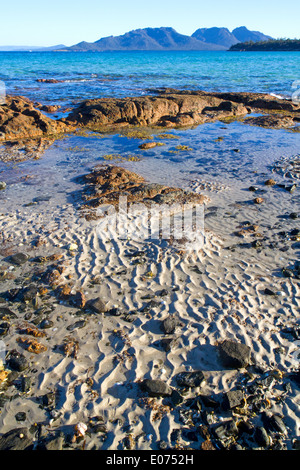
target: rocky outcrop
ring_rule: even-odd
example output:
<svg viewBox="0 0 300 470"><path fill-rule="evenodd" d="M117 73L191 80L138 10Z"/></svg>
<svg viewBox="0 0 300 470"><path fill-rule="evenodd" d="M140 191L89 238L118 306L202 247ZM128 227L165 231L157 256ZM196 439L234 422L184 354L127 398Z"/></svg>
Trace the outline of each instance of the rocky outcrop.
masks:
<svg viewBox="0 0 300 470"><path fill-rule="evenodd" d="M257 126L261 127L278 129L281 128L291 128L295 125L294 120L292 116L286 116L268 115L264 115L262 116L257 116L246 118L244 122L246 124Z"/></svg>
<svg viewBox="0 0 300 470"><path fill-rule="evenodd" d="M53 120L43 114L40 110L36 109L33 103L27 98L20 96L15 97L7 96L6 98L6 102L0 106L0 142L38 138L60 134L76 129L71 123L66 123L59 120Z"/></svg>
<svg viewBox="0 0 300 470"><path fill-rule="evenodd" d="M95 131L117 131L120 127L131 126L180 128L196 126L203 123L224 120L239 119L248 124L273 128L293 128L300 120L300 105L270 95L253 93L211 93L200 91L183 91L171 89L149 90L151 94L139 97L93 99L84 101L72 110L67 118L52 119L41 111L53 112L59 110L57 106L48 106L36 105L26 98L7 96L5 104L0 106L0 142L17 141L28 139L47 138L82 128ZM247 114L256 112L264 115L248 118Z"/></svg>
<svg viewBox="0 0 300 470"><path fill-rule="evenodd" d="M252 111L258 110L271 111L287 111L291 112L300 113L300 106L296 104L289 100L281 99L275 96L267 94L259 93L235 92L230 92L226 93L214 93L212 94L220 99L242 104L248 108Z"/></svg>
<svg viewBox="0 0 300 470"><path fill-rule="evenodd" d="M73 110L65 121L92 130L99 130L110 128L122 127L130 125L135 126L172 127L176 128L183 127L189 127L207 122L231 118L236 119L243 119L248 113L257 112L271 114L275 113L277 122L275 127L293 127L300 119L300 106L295 104L291 101L280 99L266 94L246 93L209 93L201 91L182 91L169 89L149 90L157 95L118 99L113 98L86 100ZM269 120L269 126L264 122L264 126L270 127L274 127L275 118ZM263 125L261 120L253 120L253 125Z"/></svg>
<svg viewBox="0 0 300 470"><path fill-rule="evenodd" d="M247 114L248 110L242 103L232 102L220 98L203 92L184 92L177 91L160 93L156 96L147 96L132 98L115 99L113 98L86 100L71 112L67 119L68 122L94 130L100 130L104 127L111 126L131 125L146 126L180 127L191 126L218 119L230 116L243 116Z"/></svg>
<svg viewBox="0 0 300 470"><path fill-rule="evenodd" d="M119 203L120 196L126 196L128 204L135 203L152 204L173 204L178 203L183 204L194 203L203 204L207 199L205 196L177 188L170 187L155 183L147 183L142 176L117 166L104 165L95 168L92 172L79 178L79 182L85 183L85 188L82 194L82 198L84 202L81 209L88 220L101 217L97 213L97 208L105 203L116 207Z"/></svg>

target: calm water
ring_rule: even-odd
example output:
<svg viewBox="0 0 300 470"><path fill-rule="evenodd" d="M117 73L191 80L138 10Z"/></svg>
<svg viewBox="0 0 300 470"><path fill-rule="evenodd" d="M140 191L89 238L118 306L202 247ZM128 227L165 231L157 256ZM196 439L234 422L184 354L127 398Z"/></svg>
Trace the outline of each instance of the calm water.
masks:
<svg viewBox="0 0 300 470"><path fill-rule="evenodd" d="M76 53L0 52L0 80L5 83L7 94L21 94L45 104L54 102L68 106L73 103L88 98L118 96L132 96L148 93L147 89L158 87L173 87L181 89L198 89L210 91L243 91L273 93L291 98L293 81L300 80L300 52L191 52L148 52ZM51 78L63 81L57 84L38 83L36 79Z"/></svg>
<svg viewBox="0 0 300 470"><path fill-rule="evenodd" d="M210 91L246 91L270 93L291 97L293 81L300 80L300 52L280 53L174 52L58 53L15 53L1 52L0 57L0 78L5 84L7 93L24 96L42 103L61 104L64 108L88 98L134 96L149 93L148 89L158 87L173 87L183 89L200 89ZM177 139L164 141L165 145L143 153L137 148L141 142L137 139L128 139L118 135L98 138L73 136L57 142L47 150L41 160L29 160L16 165L0 163L0 178L6 181L10 187L0 197L19 198L17 187L21 191L24 185L15 185L25 174L33 175L34 190L66 193L67 186L71 192L73 177L87 171L97 163L105 162L105 155L138 156L139 162L121 162L131 170L142 173L148 180L185 187L189 180L196 178L243 186L255 182L256 171L269 173L269 165L282 157L291 158L300 152L299 134L281 130L262 129L236 122L226 126L221 122L200 125L196 129L185 131L175 130L171 131ZM38 83L36 79L61 79L57 84ZM179 144L188 146L190 151L178 152L175 147ZM31 196L27 188L26 193L29 200ZM239 154L233 151L238 146ZM220 135L225 140L219 141Z"/></svg>

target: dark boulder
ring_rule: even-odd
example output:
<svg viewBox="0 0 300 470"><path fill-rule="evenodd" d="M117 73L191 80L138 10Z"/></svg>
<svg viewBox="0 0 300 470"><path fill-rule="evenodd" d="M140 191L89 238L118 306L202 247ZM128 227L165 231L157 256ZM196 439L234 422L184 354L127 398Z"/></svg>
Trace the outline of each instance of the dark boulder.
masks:
<svg viewBox="0 0 300 470"><path fill-rule="evenodd" d="M160 380L146 379L140 384L142 391L143 391L149 394L149 396L154 397L170 397L172 394L172 388L162 381Z"/></svg>
<svg viewBox="0 0 300 470"><path fill-rule="evenodd" d="M236 369L245 367L249 364L251 351L250 347L242 343L232 340L224 340L219 346L219 351L220 357L222 362L225 367L232 368Z"/></svg>
<svg viewBox="0 0 300 470"><path fill-rule="evenodd" d="M179 386L192 388L199 387L205 381L205 377L203 372L200 369L199 371L185 372L180 373L176 376L176 380Z"/></svg>

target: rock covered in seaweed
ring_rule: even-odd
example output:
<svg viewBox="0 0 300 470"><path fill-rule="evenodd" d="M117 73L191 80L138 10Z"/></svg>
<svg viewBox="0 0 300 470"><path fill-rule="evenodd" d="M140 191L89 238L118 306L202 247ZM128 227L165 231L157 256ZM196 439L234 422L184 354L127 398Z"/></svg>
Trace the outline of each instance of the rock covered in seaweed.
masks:
<svg viewBox="0 0 300 470"><path fill-rule="evenodd" d="M116 207L120 200L120 196L126 196L128 204L135 203L144 203L145 205L154 204L186 204L191 203L204 205L208 198L199 194L155 183L147 183L143 177L135 173L120 167L111 165L102 165L94 168L92 172L80 178L80 181L86 184L86 187L83 191L83 199L85 202L80 209L87 211L87 217L92 217L96 213L95 209L102 205L108 204ZM98 218L102 215L99 214L94 217Z"/></svg>

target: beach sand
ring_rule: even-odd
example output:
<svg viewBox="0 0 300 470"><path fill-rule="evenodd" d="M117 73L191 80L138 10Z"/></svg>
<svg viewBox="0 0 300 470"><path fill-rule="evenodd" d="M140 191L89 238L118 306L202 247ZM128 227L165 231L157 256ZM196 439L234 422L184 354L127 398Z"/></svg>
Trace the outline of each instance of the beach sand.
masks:
<svg viewBox="0 0 300 470"><path fill-rule="evenodd" d="M2 337L6 352L17 351L25 356L30 367L20 373L11 372L4 360L4 369L12 373L3 383L0 427L1 435L19 427L31 428L33 441L37 447L42 439L63 431L65 448L116 449L203 448L208 441L215 448L231 448L237 442L244 448L276 447L291 448L299 437L299 385L293 378L299 368L299 278L294 267L299 255L299 236L290 233L298 227L298 220L290 217L290 213L297 212L298 187L293 193L277 186L265 186L264 181L271 177L281 182L285 177L275 174L254 175L234 186L198 179L187 182L187 188L207 196L204 214L205 237L203 247L186 251L184 244L171 244L164 240L104 239L97 229L99 221L85 219L76 205L63 194L28 205L36 195L35 186L27 186L16 199L12 185L2 192L0 219L0 276L1 308L8 307L17 316L1 320L10 324L8 334ZM207 430L232 419L237 423L249 422L254 429L262 426L263 412L281 415L286 427L284 433L267 431L272 440L263 445L253 433L229 434L222 439ZM248 345L251 353L249 365L240 368L223 367L218 348L225 339ZM158 379L181 393L179 403L173 398L151 397L139 386L144 379ZM191 398L202 396L213 398L221 405L227 393L237 389L243 391L244 400L231 409L201 401L199 407L191 406ZM177 373L202 370L206 379L199 387L181 389L176 380ZM38 294L26 302L12 300L12 289L37 286ZM99 313L80 306L80 301L88 302L99 298L105 303L107 312ZM28 351L20 339L34 339L48 348L38 355ZM171 316L177 320L175 329L168 335L162 329L162 321ZM9 256L20 251L30 258L18 267L9 260ZM21 331L26 327L37 328L46 335L35 338ZM53 284L45 274L52 265L57 265L58 275ZM31 388L22 392L21 376L30 377ZM85 437L78 437L78 422L87 425ZM57 296L57 289L61 284L69 287L67 295ZM249 184L256 184L263 193L256 194L248 190ZM127 162L124 166L139 173L139 167ZM259 196L263 198L262 205L252 202ZM172 339L167 352L165 339ZM52 391L56 401L48 403ZM282 273L284 268L292 268L291 272ZM81 190L78 183L70 189ZM58 256L42 260L36 257ZM153 172L151 182L157 182Z"/></svg>

